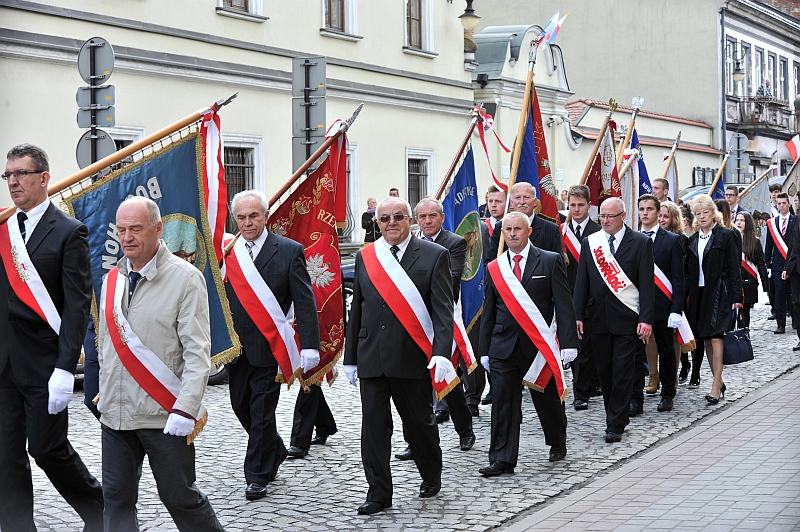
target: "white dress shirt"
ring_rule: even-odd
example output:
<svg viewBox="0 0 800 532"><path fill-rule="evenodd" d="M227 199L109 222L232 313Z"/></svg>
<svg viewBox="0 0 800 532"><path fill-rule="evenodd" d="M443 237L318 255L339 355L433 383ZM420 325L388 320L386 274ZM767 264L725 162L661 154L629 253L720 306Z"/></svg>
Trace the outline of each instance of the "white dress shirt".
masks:
<svg viewBox="0 0 800 532"><path fill-rule="evenodd" d="M25 212L27 218L24 223L25 224L26 234L25 241L27 242L30 238L36 226L51 203L48 197L45 201Z"/></svg>
<svg viewBox="0 0 800 532"><path fill-rule="evenodd" d="M702 229L698 232L699 236L698 241L698 250L699 272L699 276L698 287L704 287L705 283L703 267L703 260L704 250L708 243L713 232L714 227L716 227L715 223L711 230L706 237L704 234Z"/></svg>
<svg viewBox="0 0 800 532"><path fill-rule="evenodd" d="M406 249L412 237L411 233L404 239L405 240L396 245L400 249L397 253L397 260L399 261L401 260ZM381 237L380 241L384 243L385 246L391 250L392 245L387 242L385 238Z"/></svg>
<svg viewBox="0 0 800 532"><path fill-rule="evenodd" d="M655 238L659 227L657 223L653 228L646 230L643 227L641 230L642 233L645 233L647 231L652 231L652 235L645 235L650 237L653 242L655 242Z"/></svg>
<svg viewBox="0 0 800 532"><path fill-rule="evenodd" d="M518 255L523 258L519 261L520 271L524 272L527 261L527 259L531 246L530 241L527 246L518 254L513 253L509 248L508 253L508 257L509 263L513 271L514 266L514 262L513 258Z"/></svg>
<svg viewBox="0 0 800 532"><path fill-rule="evenodd" d="M571 228L574 234L577 234L577 227L581 227L581 239L586 235L586 229L589 219L588 215L582 222L576 223L574 219L571 222L572 227Z"/></svg>
<svg viewBox="0 0 800 532"><path fill-rule="evenodd" d="M264 245L268 236L268 231L265 229L259 237L255 240L251 242L246 240L246 242L252 244L250 249L254 262L260 250Z"/></svg>
<svg viewBox="0 0 800 532"><path fill-rule="evenodd" d="M626 228L623 224L622 229L613 235L614 237L614 251L615 253L619 251L619 247L623 238ZM610 240L609 238L611 235L604 231L606 240L610 245Z"/></svg>

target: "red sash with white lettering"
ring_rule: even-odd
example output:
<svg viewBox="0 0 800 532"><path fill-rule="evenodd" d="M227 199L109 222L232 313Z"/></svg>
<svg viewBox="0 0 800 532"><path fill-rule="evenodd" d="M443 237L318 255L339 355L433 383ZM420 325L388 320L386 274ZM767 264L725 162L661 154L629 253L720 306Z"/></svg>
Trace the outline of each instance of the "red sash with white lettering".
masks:
<svg viewBox="0 0 800 532"><path fill-rule="evenodd" d="M485 220L488 230L488 234L490 238L493 234L494 228L494 223L493 225L494 219L492 218L488 218Z"/></svg>
<svg viewBox="0 0 800 532"><path fill-rule="evenodd" d="M754 264L746 259L744 252L742 253L741 267L745 269L751 276L755 278L756 282L759 283L759 278L755 264Z"/></svg>
<svg viewBox="0 0 800 532"><path fill-rule="evenodd" d="M44 320L48 323L56 334L60 334L61 318L48 292L31 260L17 224L6 221L0 227L0 255L12 289L18 298Z"/></svg>
<svg viewBox="0 0 800 532"><path fill-rule="evenodd" d="M246 249L244 238L238 238L226 260L226 273L229 281L244 309L266 339L279 366L276 382L284 381L290 386L298 375L302 374L303 369L300 365L299 341L293 327L294 318L293 304L286 315L272 292L257 270Z"/></svg>
<svg viewBox="0 0 800 532"><path fill-rule="evenodd" d="M767 225L771 234L773 242L776 246L785 260L787 257L788 251L788 247L784 240L778 227L777 226L777 217L770 219L770 221ZM788 221L787 224L788 227Z"/></svg>
<svg viewBox="0 0 800 532"><path fill-rule="evenodd" d="M361 251L361 256L370 280L382 298L398 319L404 328L424 353L429 361L432 357L433 325L430 315L416 286L402 267L393 256L381 239ZM440 399L461 381L454 372L443 381L439 382L434 381L435 367L431 371L431 379L438 399Z"/></svg>
<svg viewBox="0 0 800 532"><path fill-rule="evenodd" d="M611 252L605 231L598 231L587 237L587 243L589 244L593 260L606 285L619 301L638 315L639 311L639 293L638 289L623 270Z"/></svg>
<svg viewBox="0 0 800 532"><path fill-rule="evenodd" d="M566 222L562 226L562 238L564 245L569 251L571 256L575 259L576 263L580 263L581 243L577 238L573 231L568 226Z"/></svg>
<svg viewBox="0 0 800 532"><path fill-rule="evenodd" d="M454 304L454 331L453 352L451 358L454 368L458 367L460 358L463 358L467 369L467 373L471 374L477 366L477 361L475 354L464 325L461 304L460 300Z"/></svg>
<svg viewBox="0 0 800 532"><path fill-rule="evenodd" d="M686 316L683 312L681 324L677 329L677 336L682 352L687 353L694 350L696 346L695 338ZM672 291L672 286L671 282L657 264L654 264L654 272L655 284L671 302L673 296Z"/></svg>
<svg viewBox="0 0 800 532"><path fill-rule="evenodd" d="M140 387L159 404L168 413L172 411L181 389L181 381L160 358L141 341L131 327L122 311L121 302L127 295L125 279L116 266L107 275L106 297L104 303L104 315L110 339L121 362ZM188 437L187 444L191 442L202 429L207 419L207 411L202 404L195 422L195 431Z"/></svg>
<svg viewBox="0 0 800 532"><path fill-rule="evenodd" d="M523 385L543 391L551 375L555 375L558 393L563 402L567 392L561 364L555 316L549 326L540 311L513 272L509 263L508 250L498 258L489 263L487 269L500 296L523 330L539 351L542 357L537 356L523 379Z"/></svg>

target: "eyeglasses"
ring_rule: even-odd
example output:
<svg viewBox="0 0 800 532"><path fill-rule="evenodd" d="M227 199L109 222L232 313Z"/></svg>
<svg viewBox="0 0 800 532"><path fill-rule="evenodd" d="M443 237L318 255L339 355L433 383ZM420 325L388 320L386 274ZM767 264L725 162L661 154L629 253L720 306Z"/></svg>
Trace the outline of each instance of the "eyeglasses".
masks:
<svg viewBox="0 0 800 532"><path fill-rule="evenodd" d="M621 212L613 215L607 214L601 214L598 216L600 220L601 219L610 220L618 217L624 214L624 212Z"/></svg>
<svg viewBox="0 0 800 532"><path fill-rule="evenodd" d="M16 177L18 180L25 176L31 174L37 174L45 172L47 170L16 170L12 172L3 172L0 176L4 180L8 180L12 176Z"/></svg>
<svg viewBox="0 0 800 532"><path fill-rule="evenodd" d="M409 218L411 216L404 214L400 213L396 213L392 215L384 214L378 218L379 222L384 223L389 223L393 218L395 222L402 222L405 218Z"/></svg>
<svg viewBox="0 0 800 532"><path fill-rule="evenodd" d="M736 197L737 195L738 194L732 193L725 193L725 197Z"/></svg>

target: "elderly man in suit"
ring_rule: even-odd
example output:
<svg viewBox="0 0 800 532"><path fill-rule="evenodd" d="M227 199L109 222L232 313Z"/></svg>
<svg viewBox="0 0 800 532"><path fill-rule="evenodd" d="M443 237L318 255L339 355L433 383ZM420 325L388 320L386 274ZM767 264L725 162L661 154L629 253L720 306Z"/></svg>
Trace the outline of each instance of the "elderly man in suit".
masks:
<svg viewBox="0 0 800 532"><path fill-rule="evenodd" d="M522 418L520 385L537 357L558 365L540 389L531 388L530 393L550 451L550 462L562 460L566 455L566 434L567 420L562 398L566 393L561 367L562 361L569 362L577 356L578 340L573 322L575 315L567 280L563 255L536 248L528 242L531 231L527 215L516 212L505 215L502 223L503 235L509 250L487 266L486 289L480 344L481 361L492 374L493 395L489 459L490 465L478 471L485 477L513 473L518 459L520 427ZM552 335L550 328L555 318L558 332ZM538 320L530 318L537 313ZM559 358L549 361L548 356Z"/></svg>
<svg viewBox="0 0 800 532"><path fill-rule="evenodd" d="M9 150L3 177L18 211L0 227L0 254L4 266L0 274L0 400L3 409L0 424L0 530L36 530L33 518L33 486L27 450L58 491L83 520L87 531L103 530L103 499L101 486L89 472L67 439L68 425L67 405L72 397L75 371L88 321L92 290L87 228L84 224L66 215L48 200L47 189L50 178L48 157L42 149L25 143Z"/></svg>
<svg viewBox="0 0 800 532"><path fill-rule="evenodd" d="M591 334L596 367L602 388L606 415L605 442L610 443L619 442L628 423L637 351L642 349L642 344L651 336L654 308L654 292L653 241L645 235L624 226L625 204L618 198L608 198L601 204L599 217L602 230L585 239L573 296L579 335Z"/></svg>
<svg viewBox="0 0 800 532"><path fill-rule="evenodd" d="M275 323L284 318L293 304L300 344L300 366L311 369L318 364L320 336L315 298L306 264L303 246L287 238L279 236L266 229L268 214L268 202L262 191L248 190L234 195L232 208L248 254L252 260L259 279L246 279L249 285L269 290L280 307L281 315L266 323L255 322L264 318L251 310L245 294L238 294L230 278L226 284L226 291L230 304L235 329L242 343L242 353L234 363L229 365L231 405L236 415L249 436L244 465L246 487L245 496L249 501L266 497L266 484L274 480L280 465L289 454L277 431L275 414L281 385L276 380L279 364L275 354L287 351L279 334L265 335L262 330L276 327Z"/></svg>
<svg viewBox="0 0 800 532"><path fill-rule="evenodd" d="M441 488L442 456L432 403L432 372L436 382L442 382L447 374L455 374L451 361L453 334L453 300L449 253L446 248L414 237L411 233L411 207L401 198L387 198L378 205L376 214L383 237L356 256L352 305L345 349L344 370L352 385L360 384L362 408L361 452L365 475L369 485L366 502L359 507L359 514L375 514L392 505L393 490L390 466L392 423L389 401L393 402L403 422L403 431L422 479L419 496L423 498L436 496Z"/></svg>

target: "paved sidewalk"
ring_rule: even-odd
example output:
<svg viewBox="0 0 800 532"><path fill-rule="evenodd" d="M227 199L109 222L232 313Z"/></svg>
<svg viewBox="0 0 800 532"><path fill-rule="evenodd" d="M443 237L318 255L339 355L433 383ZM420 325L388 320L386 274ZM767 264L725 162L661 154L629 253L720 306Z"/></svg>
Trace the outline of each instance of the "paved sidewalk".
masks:
<svg viewBox="0 0 800 532"><path fill-rule="evenodd" d="M614 471L569 494L557 497L543 508L502 528L507 532L537 531L606 530L626 531L651 530L800 530L800 371L793 371L767 386L707 418L683 434L655 447Z"/></svg>

